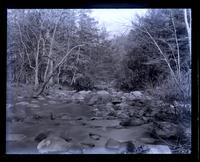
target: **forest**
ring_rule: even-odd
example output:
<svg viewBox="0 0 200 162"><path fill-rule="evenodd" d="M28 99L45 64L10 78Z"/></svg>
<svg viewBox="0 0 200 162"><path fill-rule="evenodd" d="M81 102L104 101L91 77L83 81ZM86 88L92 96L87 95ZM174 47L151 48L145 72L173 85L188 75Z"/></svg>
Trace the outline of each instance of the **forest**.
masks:
<svg viewBox="0 0 200 162"><path fill-rule="evenodd" d="M91 16L92 9L8 9L7 14L7 74L6 129L6 150L8 154L119 154L191 154L191 66L192 54L191 31L192 18L190 9L148 9L144 15L137 15L136 19L132 20L127 33L111 36L105 27L100 26L98 20Z"/></svg>

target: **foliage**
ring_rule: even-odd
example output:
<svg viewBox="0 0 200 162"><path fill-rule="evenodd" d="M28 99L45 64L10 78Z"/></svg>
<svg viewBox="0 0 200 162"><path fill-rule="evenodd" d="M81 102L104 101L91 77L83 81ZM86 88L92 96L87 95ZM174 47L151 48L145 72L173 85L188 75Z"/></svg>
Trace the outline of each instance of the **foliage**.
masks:
<svg viewBox="0 0 200 162"><path fill-rule="evenodd" d="M153 87L161 86L166 94L165 95L166 98L170 97L179 99L182 98L189 97L188 93L190 85L190 81L185 82L181 79L184 75L182 74L188 74L190 70L190 60L188 40L184 18L183 10L158 9L154 9L148 11L146 15L142 17L138 17L138 21L133 23L132 29L129 33L127 37L121 42L121 46L123 46L124 52L123 50L124 55L122 58L121 65L118 71L118 79L118 86L122 89L133 90L144 89L150 85ZM170 89L172 90L170 93ZM187 92L185 91L187 88Z"/></svg>

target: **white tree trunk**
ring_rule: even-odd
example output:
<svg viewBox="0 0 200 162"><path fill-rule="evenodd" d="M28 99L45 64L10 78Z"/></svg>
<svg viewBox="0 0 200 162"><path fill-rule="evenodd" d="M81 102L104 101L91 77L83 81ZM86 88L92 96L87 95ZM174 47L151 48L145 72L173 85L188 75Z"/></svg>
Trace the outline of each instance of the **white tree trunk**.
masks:
<svg viewBox="0 0 200 162"><path fill-rule="evenodd" d="M48 73L49 72L50 74L51 76L52 72L53 66L52 68L53 65L52 60L48 59L46 68L44 76L44 83L46 81ZM54 28L53 33L50 44L50 48L49 52L48 57L51 58L53 46L55 37L55 35L58 23L60 19L59 17L56 23ZM51 83L53 81L51 77ZM50 69L50 73L49 71L49 67Z"/></svg>
<svg viewBox="0 0 200 162"><path fill-rule="evenodd" d="M53 61L51 59L50 64L50 76L53 72ZM53 78L52 76L49 82L51 84L53 84Z"/></svg>
<svg viewBox="0 0 200 162"><path fill-rule="evenodd" d="M177 58L178 72L177 70L178 74L178 79L180 83L181 76L180 63L180 58L179 45L177 37L177 34L174 20L172 13L171 12L171 17L173 26L175 39L176 43L177 53Z"/></svg>
<svg viewBox="0 0 200 162"><path fill-rule="evenodd" d="M37 50L35 58L35 89L37 89L39 84L38 73L39 69L39 65L38 62L39 60L38 61L39 58L39 54L40 48L39 50L40 46L39 48L40 44L40 42L41 38L40 38L37 43Z"/></svg>
<svg viewBox="0 0 200 162"><path fill-rule="evenodd" d="M61 65L58 70L57 81L58 86L60 83L60 74L61 70L60 72L61 69Z"/></svg>
<svg viewBox="0 0 200 162"><path fill-rule="evenodd" d="M186 28L188 35L189 50L190 54L189 52L190 56L190 62L191 60L191 52L192 54L191 50L192 46L191 48L191 20L192 22L191 17L191 9L189 9L189 12L188 12L187 13L187 9L184 9L184 18L186 26ZM188 20L188 13L189 13L189 21Z"/></svg>

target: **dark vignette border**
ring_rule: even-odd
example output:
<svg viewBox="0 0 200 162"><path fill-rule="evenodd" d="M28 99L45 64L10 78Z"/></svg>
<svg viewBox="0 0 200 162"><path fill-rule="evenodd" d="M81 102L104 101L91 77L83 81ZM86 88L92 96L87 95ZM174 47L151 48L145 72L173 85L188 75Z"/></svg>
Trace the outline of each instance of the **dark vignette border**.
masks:
<svg viewBox="0 0 200 162"><path fill-rule="evenodd" d="M2 142L1 143L1 156L2 160L39 160L60 160L64 159L75 160L109 160L150 160L182 160L199 160L199 51L200 42L199 35L199 31L200 27L197 20L198 6L195 0L192 4L192 0L127 0L119 0L121 1L113 0L73 0L69 1L65 0L58 0L54 1L46 0L7 0L1 5L0 20L1 27L0 66L1 75L0 76L0 88L1 96L0 100L1 106L1 133L0 133ZM6 43L7 33L7 9L11 8L192 8L192 153L187 155L179 155L181 154L173 155L5 155L5 148L5 133L6 127L5 123L6 117L6 76L6 62L7 60L6 55L7 41Z"/></svg>

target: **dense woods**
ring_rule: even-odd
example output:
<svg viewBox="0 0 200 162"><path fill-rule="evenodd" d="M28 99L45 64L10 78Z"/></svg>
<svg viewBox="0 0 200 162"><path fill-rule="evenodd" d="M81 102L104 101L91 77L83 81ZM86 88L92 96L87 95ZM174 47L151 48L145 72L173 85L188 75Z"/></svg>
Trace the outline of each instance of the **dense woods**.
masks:
<svg viewBox="0 0 200 162"><path fill-rule="evenodd" d="M19 87L25 85L32 88L28 97L33 98L39 98L41 95L46 96L55 92L49 89L61 89L76 90L77 93L83 91L94 91L103 90L109 92L118 91L116 92L130 93L134 91L140 91L147 95L153 96L155 100L160 100L170 103L179 102L190 105L191 95L191 58L192 54L191 33L191 10L187 9L150 9L143 15L132 20L132 25L128 26L129 32L125 35L117 35L111 37L105 27L100 27L99 23L91 15L92 10L86 9L24 9L9 10L7 14L7 82L10 87ZM180 114L178 114L179 123L187 122L191 119L187 112L191 112L191 105L189 109L182 109ZM171 105L164 109L170 109ZM181 130L185 128L181 125Z"/></svg>
<svg viewBox="0 0 200 162"><path fill-rule="evenodd" d="M162 87L164 92L169 91L169 94L164 94L168 97L173 97L181 99L190 97L191 89L190 84L191 68L191 46L191 35L188 28L191 26L191 18L187 10L149 10L144 17L137 17L137 22L133 22L128 36L116 36L111 40L107 38L108 34L105 28L98 28L98 22L90 17L90 10L74 10L13 10L8 13L8 67L10 67L8 71L8 81L15 83L24 83L34 85L35 90L41 89L41 85L47 82L51 85L55 84L69 86L73 87L78 90L91 89L101 80L110 82L113 81L116 87L125 90L151 89L157 87Z"/></svg>

